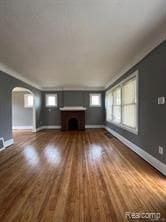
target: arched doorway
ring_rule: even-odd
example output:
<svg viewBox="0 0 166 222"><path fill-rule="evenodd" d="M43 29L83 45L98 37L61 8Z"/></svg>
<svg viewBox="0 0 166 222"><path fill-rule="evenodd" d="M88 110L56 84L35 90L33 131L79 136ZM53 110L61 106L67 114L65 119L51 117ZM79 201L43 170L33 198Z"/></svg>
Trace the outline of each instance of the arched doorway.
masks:
<svg viewBox="0 0 166 222"><path fill-rule="evenodd" d="M36 121L35 102L35 98L33 92L25 88L19 87L15 87L12 91L12 130L32 130L32 132L36 131Z"/></svg>

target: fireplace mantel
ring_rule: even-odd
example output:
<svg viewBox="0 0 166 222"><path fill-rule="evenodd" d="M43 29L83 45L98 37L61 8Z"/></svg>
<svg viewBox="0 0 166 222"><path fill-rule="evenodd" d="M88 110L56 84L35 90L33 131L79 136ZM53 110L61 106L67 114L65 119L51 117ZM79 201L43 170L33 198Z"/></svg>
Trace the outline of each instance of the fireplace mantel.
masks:
<svg viewBox="0 0 166 222"><path fill-rule="evenodd" d="M87 109L85 107L79 106L68 106L64 107L61 107L60 110L63 111L84 111Z"/></svg>

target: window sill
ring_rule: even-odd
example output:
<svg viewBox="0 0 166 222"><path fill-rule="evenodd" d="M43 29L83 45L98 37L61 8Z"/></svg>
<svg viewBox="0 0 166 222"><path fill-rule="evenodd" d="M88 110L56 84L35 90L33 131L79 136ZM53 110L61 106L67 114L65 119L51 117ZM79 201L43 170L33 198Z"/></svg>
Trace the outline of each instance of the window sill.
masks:
<svg viewBox="0 0 166 222"><path fill-rule="evenodd" d="M110 120L107 120L105 121L114 125L127 131L136 135L138 135L138 129L137 128L135 129L128 127L122 124L119 124Z"/></svg>
<svg viewBox="0 0 166 222"><path fill-rule="evenodd" d="M93 108L101 108L103 106L99 105L91 105L88 107Z"/></svg>

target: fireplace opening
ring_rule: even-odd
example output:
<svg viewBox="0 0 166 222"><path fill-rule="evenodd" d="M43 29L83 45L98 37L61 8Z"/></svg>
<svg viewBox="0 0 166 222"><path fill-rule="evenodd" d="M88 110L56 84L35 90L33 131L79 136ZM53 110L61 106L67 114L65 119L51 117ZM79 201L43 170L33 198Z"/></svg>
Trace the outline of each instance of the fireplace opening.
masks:
<svg viewBox="0 0 166 222"><path fill-rule="evenodd" d="M71 130L78 130L78 120L75 118L71 118L70 120L69 118L68 125L68 129Z"/></svg>

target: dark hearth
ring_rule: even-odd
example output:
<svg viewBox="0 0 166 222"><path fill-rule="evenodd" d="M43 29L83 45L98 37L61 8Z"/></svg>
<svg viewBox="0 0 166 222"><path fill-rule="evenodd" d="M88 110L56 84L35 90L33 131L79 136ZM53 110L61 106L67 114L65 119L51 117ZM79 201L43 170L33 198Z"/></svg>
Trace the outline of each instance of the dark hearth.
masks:
<svg viewBox="0 0 166 222"><path fill-rule="evenodd" d="M75 118L71 118L70 120L69 118L68 125L68 129L71 130L78 130L78 120Z"/></svg>

